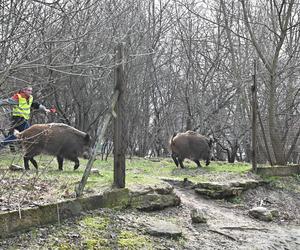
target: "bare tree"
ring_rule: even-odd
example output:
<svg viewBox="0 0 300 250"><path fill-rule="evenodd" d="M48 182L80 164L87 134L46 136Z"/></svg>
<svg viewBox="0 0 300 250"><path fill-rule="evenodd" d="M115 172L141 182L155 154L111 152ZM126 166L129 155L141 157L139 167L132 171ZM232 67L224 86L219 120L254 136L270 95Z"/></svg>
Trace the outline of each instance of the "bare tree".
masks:
<svg viewBox="0 0 300 250"><path fill-rule="evenodd" d="M284 135L282 124L282 120L279 115L280 109L278 94L283 85L282 77L285 72L283 66L287 67L289 62L292 58L292 55L285 53L285 46L287 46L287 40L290 33L294 33L295 29L299 24L299 17L297 14L297 6L293 0L287 2L285 1L274 1L262 2L258 5L261 9L256 16L250 16L249 11L250 9L254 10L255 9L243 0L241 2L243 9L245 24L248 30L251 41L256 50L258 56L262 62L267 74L265 78L265 92L267 99L267 106L268 128L271 146L276 164L286 164L288 157L287 150L289 146ZM260 37L269 39L268 44L272 44L272 46L266 46L266 42L262 43L258 42ZM256 18L257 22L253 22Z"/></svg>

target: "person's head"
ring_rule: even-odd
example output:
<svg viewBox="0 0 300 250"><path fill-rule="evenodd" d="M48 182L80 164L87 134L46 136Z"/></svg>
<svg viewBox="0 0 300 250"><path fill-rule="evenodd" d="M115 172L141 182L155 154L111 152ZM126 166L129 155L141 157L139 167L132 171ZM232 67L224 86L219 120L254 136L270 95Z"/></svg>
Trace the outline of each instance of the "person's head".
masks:
<svg viewBox="0 0 300 250"><path fill-rule="evenodd" d="M31 94L32 96L32 87L30 86L26 86L28 87L25 87L21 90L28 98Z"/></svg>

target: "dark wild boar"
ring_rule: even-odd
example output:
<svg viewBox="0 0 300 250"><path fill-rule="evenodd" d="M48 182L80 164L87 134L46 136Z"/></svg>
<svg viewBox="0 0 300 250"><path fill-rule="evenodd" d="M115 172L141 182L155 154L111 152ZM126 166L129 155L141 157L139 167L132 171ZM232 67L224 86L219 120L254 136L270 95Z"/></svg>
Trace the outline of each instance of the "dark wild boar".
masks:
<svg viewBox="0 0 300 250"><path fill-rule="evenodd" d="M64 158L69 160L75 162L74 169L75 171L79 166L79 162L78 157L82 155L85 159L89 157L90 147L90 136L86 133L78 130L72 127L65 124L59 123L51 123L47 124L36 124L21 132L15 131L16 137L21 140L22 145L25 151L24 158L24 166L27 171L29 168L29 161L33 164L36 169L38 169L38 165L34 158L36 156L42 153L52 155L57 157L58 164L59 170L63 170L63 162Z"/></svg>
<svg viewBox="0 0 300 250"><path fill-rule="evenodd" d="M208 138L193 131L190 130L183 133L174 133L170 140L169 144L172 154L171 153L172 158L176 165L180 164L181 168L184 168L183 162L185 158L192 160L196 163L198 167L202 167L199 161L201 159L206 160L206 165L209 165L211 152L212 140Z"/></svg>

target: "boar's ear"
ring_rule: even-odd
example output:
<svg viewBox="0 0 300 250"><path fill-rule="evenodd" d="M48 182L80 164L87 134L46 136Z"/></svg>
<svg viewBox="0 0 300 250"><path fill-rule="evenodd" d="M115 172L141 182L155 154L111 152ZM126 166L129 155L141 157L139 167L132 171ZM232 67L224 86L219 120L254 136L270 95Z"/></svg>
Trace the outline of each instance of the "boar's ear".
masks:
<svg viewBox="0 0 300 250"><path fill-rule="evenodd" d="M89 143L90 142L90 138L89 134L86 134L84 138L85 142Z"/></svg>

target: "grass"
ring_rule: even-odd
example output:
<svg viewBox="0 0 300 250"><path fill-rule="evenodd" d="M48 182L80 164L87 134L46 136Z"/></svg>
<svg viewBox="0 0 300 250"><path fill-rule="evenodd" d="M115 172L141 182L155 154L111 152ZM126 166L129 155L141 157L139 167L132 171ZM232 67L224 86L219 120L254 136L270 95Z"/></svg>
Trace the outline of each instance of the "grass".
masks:
<svg viewBox="0 0 300 250"><path fill-rule="evenodd" d="M296 175L288 176L276 176L264 177L264 180L268 181L272 187L286 190L300 194L300 175L294 174Z"/></svg>
<svg viewBox="0 0 300 250"><path fill-rule="evenodd" d="M241 173L245 173L251 171L252 167L249 163L233 163L215 162L217 163L213 163L207 167L207 170L210 172L224 172Z"/></svg>
<svg viewBox="0 0 300 250"><path fill-rule="evenodd" d="M109 218L102 217L98 216L97 217L93 216L86 216L79 222L81 226L86 227L87 227L99 230L105 230L109 224L110 223Z"/></svg>
<svg viewBox="0 0 300 250"><path fill-rule="evenodd" d="M50 236L44 241L42 249L82 249L108 249L109 243L109 236L107 233L107 228L111 222L110 218L106 216L97 215L93 216L91 215L88 215L77 218L71 225L66 224L56 225L48 229ZM34 237L31 233L31 237L34 239L39 237Z"/></svg>
<svg viewBox="0 0 300 250"><path fill-rule="evenodd" d="M55 157L43 155L36 157L39 165L39 171L37 172L32 165L30 171L11 171L7 168L12 164L23 166L22 160L20 156L8 152L0 154L0 195L2 195L4 200L17 196L24 197L24 193L32 195L27 197L30 201L34 192L34 199L53 202L62 199L71 198L75 197L75 187L81 180L88 160L80 159L80 167L75 172L73 169L74 163L67 160L64 163L64 170L59 172ZM148 159L134 157L131 159L126 159L126 187L138 184L152 185L161 183L163 179L167 179L180 180L187 179L195 182L208 181L208 175L202 173L207 173L213 177L221 172L226 172L236 174L241 174L245 173L251 169L251 165L242 163L231 164L222 162L213 162L208 166L204 166L204 162L202 162L203 168L198 168L194 162L188 160L184 160L185 168L176 167L171 158L163 158L156 161L152 161ZM98 169L100 174L91 174L88 179L85 189L85 193L97 193L110 187L113 182L113 158L109 157L107 161L103 161L99 159L94 160L93 168Z"/></svg>
<svg viewBox="0 0 300 250"><path fill-rule="evenodd" d="M118 237L118 243L119 249L126 249L130 250L141 249L141 248L146 249L152 249L151 243L146 237L142 235L138 235L137 233L129 231L121 231Z"/></svg>

